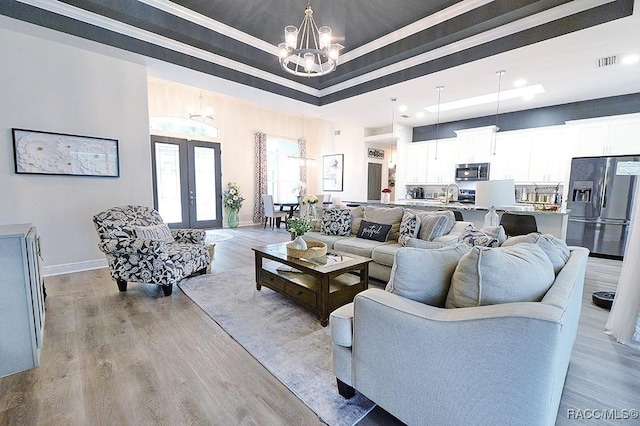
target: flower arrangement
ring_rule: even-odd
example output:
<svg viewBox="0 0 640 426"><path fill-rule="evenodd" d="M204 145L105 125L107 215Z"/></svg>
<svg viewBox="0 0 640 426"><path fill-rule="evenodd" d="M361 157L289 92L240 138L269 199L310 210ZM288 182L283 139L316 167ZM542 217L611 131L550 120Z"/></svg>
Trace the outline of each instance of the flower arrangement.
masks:
<svg viewBox="0 0 640 426"><path fill-rule="evenodd" d="M223 193L223 197L224 207L234 210L239 210L241 207L244 200L240 193L239 187L236 183L228 182L227 187Z"/></svg>
<svg viewBox="0 0 640 426"><path fill-rule="evenodd" d="M303 205L313 205L319 202L317 196L313 195L307 195L303 197L302 202Z"/></svg>
<svg viewBox="0 0 640 426"><path fill-rule="evenodd" d="M298 236L302 236L312 228L312 223L313 217L305 215L299 216L293 216L287 220L288 231L294 238Z"/></svg>
<svg viewBox="0 0 640 426"><path fill-rule="evenodd" d="M392 192L390 188L385 188L380 192L385 193L390 193Z"/></svg>

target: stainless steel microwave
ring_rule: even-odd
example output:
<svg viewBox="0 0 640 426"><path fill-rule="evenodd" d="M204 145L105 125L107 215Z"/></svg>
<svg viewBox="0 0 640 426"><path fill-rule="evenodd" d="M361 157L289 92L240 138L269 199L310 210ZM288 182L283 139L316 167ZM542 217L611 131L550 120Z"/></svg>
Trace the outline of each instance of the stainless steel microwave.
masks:
<svg viewBox="0 0 640 426"><path fill-rule="evenodd" d="M455 176L455 181L478 181L489 180L489 163L470 163L466 164L460 164L456 165Z"/></svg>

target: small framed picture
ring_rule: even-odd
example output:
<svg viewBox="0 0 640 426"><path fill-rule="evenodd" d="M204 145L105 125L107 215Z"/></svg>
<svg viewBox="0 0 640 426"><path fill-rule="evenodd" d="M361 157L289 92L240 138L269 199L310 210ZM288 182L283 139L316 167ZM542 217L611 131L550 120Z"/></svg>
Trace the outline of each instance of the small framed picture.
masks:
<svg viewBox="0 0 640 426"><path fill-rule="evenodd" d="M344 171L343 167L344 163L344 154L334 154L332 155L327 155L323 156L323 191L343 191L343 183Z"/></svg>

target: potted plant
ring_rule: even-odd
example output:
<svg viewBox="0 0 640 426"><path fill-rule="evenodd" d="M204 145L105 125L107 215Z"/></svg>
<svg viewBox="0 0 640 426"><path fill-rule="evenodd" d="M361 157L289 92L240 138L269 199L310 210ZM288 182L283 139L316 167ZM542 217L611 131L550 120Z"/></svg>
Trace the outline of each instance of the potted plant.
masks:
<svg viewBox="0 0 640 426"><path fill-rule="evenodd" d="M312 225L312 217L305 215L299 216L294 216L288 219L287 224L287 229L290 234L293 241L292 245L294 249L302 250L307 250L307 245L302 236L311 229Z"/></svg>
<svg viewBox="0 0 640 426"><path fill-rule="evenodd" d="M239 223L239 218L238 213L244 200L240 193L240 187L235 183L229 182L223 193L223 203L227 220L227 225L231 228L237 227Z"/></svg>

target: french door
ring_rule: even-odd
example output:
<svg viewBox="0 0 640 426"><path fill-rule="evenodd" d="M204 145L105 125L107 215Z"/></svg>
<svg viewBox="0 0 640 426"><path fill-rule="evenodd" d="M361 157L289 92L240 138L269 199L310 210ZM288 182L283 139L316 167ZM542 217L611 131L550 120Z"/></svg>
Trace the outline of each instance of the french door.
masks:
<svg viewBox="0 0 640 426"><path fill-rule="evenodd" d="M154 205L166 223L173 228L222 228L221 154L219 143L196 141L151 135L153 184L154 188Z"/></svg>

